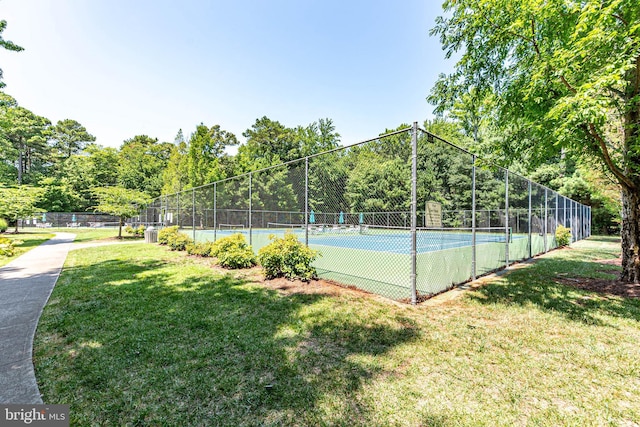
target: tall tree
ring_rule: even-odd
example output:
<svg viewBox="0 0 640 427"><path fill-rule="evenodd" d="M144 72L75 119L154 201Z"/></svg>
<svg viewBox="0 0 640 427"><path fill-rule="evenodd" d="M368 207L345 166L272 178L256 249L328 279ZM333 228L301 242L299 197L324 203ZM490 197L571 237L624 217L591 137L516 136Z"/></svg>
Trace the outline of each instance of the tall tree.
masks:
<svg viewBox="0 0 640 427"><path fill-rule="evenodd" d="M563 151L566 155L600 162L621 186L623 200L622 243L623 265L621 280L629 282L640 282L640 24L640 3L634 0L587 0L579 2L561 1L542 2L535 0L446 0L443 5L446 15L438 19L432 34L439 35L447 56L461 55L452 75L442 75L428 99L436 104L436 111L444 113L471 93L478 100L487 101L485 114L490 115L503 137L491 141L494 150L542 161Z"/></svg>
<svg viewBox="0 0 640 427"><path fill-rule="evenodd" d="M166 169L163 172L163 179L162 194L171 194L182 191L188 183L187 158L188 147L183 135L181 128L174 139L174 143L172 147Z"/></svg>
<svg viewBox="0 0 640 427"><path fill-rule="evenodd" d="M23 50L23 48L8 40L5 40L2 35L7 26L7 20L0 20L0 45L5 49L18 52ZM3 73L1 68L0 71L0 89L7 85L2 81L3 77Z"/></svg>
<svg viewBox="0 0 640 427"><path fill-rule="evenodd" d="M256 120L252 127L243 132L243 136L247 139L246 144L239 147L238 154L239 162L243 172L255 170L255 161L259 159L265 159L268 164L272 165L296 159L301 157L299 144L296 140L294 130L286 127L279 122L271 120L265 116Z"/></svg>
<svg viewBox="0 0 640 427"><path fill-rule="evenodd" d="M340 140L340 134L336 132L336 128L331 119L325 118L312 123L304 127L300 126L295 129L295 138L299 141L300 147L300 156L307 156L330 150L338 147Z"/></svg>
<svg viewBox="0 0 640 427"><path fill-rule="evenodd" d="M79 199L74 199L77 203L72 210L84 210L91 206L95 202L92 187L103 187L116 185L118 181L118 168L113 166L118 164L119 158L117 150L111 147L103 147L92 143L87 146L82 155L77 154L70 157L63 162L58 168L56 177L61 186L68 186L70 191L79 196Z"/></svg>
<svg viewBox="0 0 640 427"><path fill-rule="evenodd" d="M71 188L69 184L61 180L52 177L48 177L39 181L38 185L43 191L40 199L36 206L47 212L72 212L85 210L81 203L81 196Z"/></svg>
<svg viewBox="0 0 640 427"><path fill-rule="evenodd" d="M168 143L158 143L158 140L145 135L139 135L123 142L119 152L118 177L118 184L125 188L143 191L153 197L160 195L162 184L162 172L166 167L171 151L172 144Z"/></svg>
<svg viewBox="0 0 640 427"><path fill-rule="evenodd" d="M69 158L71 155L80 153L85 148L87 144L96 140L95 136L88 133L85 127L75 120L66 119L59 121L52 129L52 133L51 138L52 146L58 156L63 159Z"/></svg>
<svg viewBox="0 0 640 427"><path fill-rule="evenodd" d="M225 148L237 145L238 142L234 134L222 129L219 125L215 125L210 128L200 123L192 135L189 141L187 153L187 165L188 181L189 187L196 187L225 178L225 174L220 160L225 156Z"/></svg>
<svg viewBox="0 0 640 427"><path fill-rule="evenodd" d="M49 151L47 144L49 133L50 121L44 117L38 116L25 108L9 103L9 105L0 105L0 140L5 148L1 155L3 159L16 165L18 184L22 184L26 173L30 172L40 162L44 161Z"/></svg>

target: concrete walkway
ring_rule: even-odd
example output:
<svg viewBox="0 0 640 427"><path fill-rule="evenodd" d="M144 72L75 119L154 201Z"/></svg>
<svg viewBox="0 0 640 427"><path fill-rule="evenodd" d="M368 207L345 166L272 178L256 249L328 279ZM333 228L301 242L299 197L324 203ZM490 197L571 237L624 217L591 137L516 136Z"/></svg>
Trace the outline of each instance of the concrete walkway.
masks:
<svg viewBox="0 0 640 427"><path fill-rule="evenodd" d="M57 280L75 235L71 233L56 233L56 237L31 250L0 269L0 404L43 404L35 378L32 357L33 340L39 318Z"/></svg>

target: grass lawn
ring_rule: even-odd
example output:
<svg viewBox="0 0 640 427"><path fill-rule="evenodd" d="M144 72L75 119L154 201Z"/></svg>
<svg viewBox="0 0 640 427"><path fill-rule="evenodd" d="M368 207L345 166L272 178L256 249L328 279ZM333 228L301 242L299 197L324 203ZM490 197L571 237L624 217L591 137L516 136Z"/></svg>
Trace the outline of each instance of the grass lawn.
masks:
<svg viewBox="0 0 640 427"><path fill-rule="evenodd" d="M5 234L7 233L0 234L1 237L6 237L15 241L21 241L23 242L15 247L15 251L13 256L9 257L0 256L0 267L6 265L14 259L37 246L55 236L54 234L49 232L41 232L29 231L27 232L22 232L19 234Z"/></svg>
<svg viewBox="0 0 640 427"><path fill-rule="evenodd" d="M102 240L112 239L118 237L118 228L85 228L81 227L79 228L54 228L53 230L57 232L66 232L76 234L76 238L74 239L74 243L83 243ZM124 228L123 226L122 236L123 240L136 240L141 239L129 235L124 232Z"/></svg>
<svg viewBox="0 0 640 427"><path fill-rule="evenodd" d="M154 245L117 245L70 252L66 265L38 326L34 348L36 375L45 402L71 404L71 425L185 425L500 426L524 425L633 426L640 420L640 301L579 290L559 283L587 277L608 278L620 268L592 261L619 255L618 243L604 239L593 239L544 256L533 265L500 277L486 286L439 305L407 306L350 291L317 293L280 291L246 279L220 274L201 261Z"/></svg>
<svg viewBox="0 0 640 427"><path fill-rule="evenodd" d="M0 236L14 240L23 241L20 245L16 246L14 256L10 257L0 257L0 268L19 256L50 239L54 237L54 233L59 232L67 232L77 234L73 243L81 243L105 241L116 239L118 232L117 228L113 229L76 228L72 229L68 228L50 228L45 232L38 228L36 232L32 229L24 230L21 228L19 234L3 233ZM141 238L126 235L123 231L123 241L141 240Z"/></svg>

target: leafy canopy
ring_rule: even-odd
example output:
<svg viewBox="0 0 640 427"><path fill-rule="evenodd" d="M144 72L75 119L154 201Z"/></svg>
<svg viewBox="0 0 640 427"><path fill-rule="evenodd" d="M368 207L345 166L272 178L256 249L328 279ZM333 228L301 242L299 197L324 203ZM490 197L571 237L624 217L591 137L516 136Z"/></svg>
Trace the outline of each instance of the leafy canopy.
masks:
<svg viewBox="0 0 640 427"><path fill-rule="evenodd" d="M432 33L439 36L447 57L462 53L455 70L451 75L442 75L427 99L436 105L436 112L443 114L448 112L462 121L469 131L477 130L482 118L488 118L499 127L500 137L489 142L490 148L508 155L526 155L530 161L542 161L563 151L576 156L598 160L624 185L635 187L633 175L640 173L640 142L638 138L638 122L628 115L639 105L638 87L640 60L640 3L634 0L597 1L593 0L579 2L560 0L542 2L535 0L446 0L444 4L445 16L438 18Z"/></svg>
<svg viewBox="0 0 640 427"><path fill-rule="evenodd" d="M42 189L23 185L18 187L8 188L0 188L0 218L4 218L12 222L16 222L16 233L18 229L17 220L34 216L37 213L44 211L36 206L44 193Z"/></svg>
<svg viewBox="0 0 640 427"><path fill-rule="evenodd" d="M150 201L150 197L145 193L135 190L128 189L120 187L96 187L93 191L99 203L94 208L95 211L109 214L123 218L127 218L137 215L143 207L147 205Z"/></svg>
<svg viewBox="0 0 640 427"><path fill-rule="evenodd" d="M9 51L14 51L18 52L24 50L22 47L17 45L11 41L7 40L3 38L2 34L7 27L7 20L0 20L0 46ZM3 77L2 69L0 69L0 89L7 85L2 81Z"/></svg>

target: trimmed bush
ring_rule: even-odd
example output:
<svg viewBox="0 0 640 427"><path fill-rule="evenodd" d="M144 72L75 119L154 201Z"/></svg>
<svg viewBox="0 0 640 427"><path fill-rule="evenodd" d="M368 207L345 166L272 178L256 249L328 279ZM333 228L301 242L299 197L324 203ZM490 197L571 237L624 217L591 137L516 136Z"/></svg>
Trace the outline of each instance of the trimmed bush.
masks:
<svg viewBox="0 0 640 427"><path fill-rule="evenodd" d="M571 241L571 230L568 228L561 225L557 225L555 233L556 241L558 247L563 247L569 245Z"/></svg>
<svg viewBox="0 0 640 427"><path fill-rule="evenodd" d="M8 257L13 256L15 252L14 249L14 241L5 237L0 237L0 256Z"/></svg>
<svg viewBox="0 0 640 427"><path fill-rule="evenodd" d="M258 259L263 268L263 272L266 278L270 279L278 277L285 277L291 279L299 279L307 281L317 277L316 269L310 265L319 255L319 253L307 247L297 239L295 235L291 233L286 233L282 239L271 235L272 242L259 250Z"/></svg>
<svg viewBox="0 0 640 427"><path fill-rule="evenodd" d="M219 265L223 267L232 269L247 268L257 265L257 259L250 245L248 245L244 236L240 232L227 237L222 238L211 244L210 251L210 255L216 257Z"/></svg>
<svg viewBox="0 0 640 427"><path fill-rule="evenodd" d="M182 251L186 250L187 245L193 244L193 240L186 235L178 231L178 226L170 226L172 227L167 227L159 231L158 236L158 243L162 245L167 245L171 250L178 251Z"/></svg>
<svg viewBox="0 0 640 427"><path fill-rule="evenodd" d="M186 246L193 243L193 240L186 235L182 233L171 234L167 244L171 250L176 251L186 251Z"/></svg>
<svg viewBox="0 0 640 427"><path fill-rule="evenodd" d="M144 237L144 233L146 229L144 225L139 225L138 227L134 229L134 234L139 237Z"/></svg>
<svg viewBox="0 0 640 427"><path fill-rule="evenodd" d="M8 224L6 220L2 218L0 218L0 233L4 233L8 228Z"/></svg>
<svg viewBox="0 0 640 427"><path fill-rule="evenodd" d="M161 245L168 245L170 237L174 236L180 233L178 231L178 226L170 226L172 227L167 227L160 230L158 234L158 243Z"/></svg>
<svg viewBox="0 0 640 427"><path fill-rule="evenodd" d="M186 250L188 254L193 255L204 257L212 257L211 253L213 245L213 243L209 242L205 242L201 243L192 243L187 245Z"/></svg>

